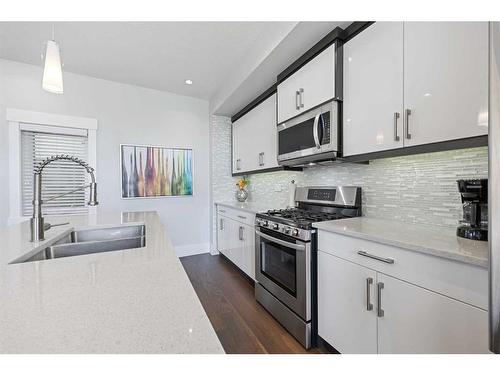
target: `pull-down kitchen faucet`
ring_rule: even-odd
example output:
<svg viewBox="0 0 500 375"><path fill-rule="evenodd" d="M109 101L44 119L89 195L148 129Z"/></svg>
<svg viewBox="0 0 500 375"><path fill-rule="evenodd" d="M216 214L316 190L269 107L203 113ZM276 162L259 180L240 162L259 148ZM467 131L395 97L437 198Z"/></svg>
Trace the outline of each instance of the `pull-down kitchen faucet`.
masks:
<svg viewBox="0 0 500 375"><path fill-rule="evenodd" d="M42 215L42 203L44 203L61 197L90 187L90 193L88 205L90 206L94 206L98 205L97 196L97 185L95 181L94 169L81 159L67 155L56 155L47 158L40 162L34 169L33 194L33 215L31 219L31 242L35 241L44 240L44 233L46 228L50 228L50 224L45 225L43 216ZM43 201L41 197L42 191L42 171L47 165L56 160L66 160L71 161L85 168L91 177L91 183L89 184L73 190L50 198Z"/></svg>

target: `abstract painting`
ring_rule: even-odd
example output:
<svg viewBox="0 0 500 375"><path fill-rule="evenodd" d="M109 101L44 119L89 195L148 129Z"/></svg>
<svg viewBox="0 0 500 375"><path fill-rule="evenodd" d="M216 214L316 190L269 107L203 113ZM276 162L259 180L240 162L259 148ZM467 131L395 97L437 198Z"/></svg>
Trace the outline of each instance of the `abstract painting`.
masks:
<svg viewBox="0 0 500 375"><path fill-rule="evenodd" d="M193 157L191 149L182 149L152 146L121 145L121 178L122 198L144 198L174 196L189 196L193 195Z"/></svg>

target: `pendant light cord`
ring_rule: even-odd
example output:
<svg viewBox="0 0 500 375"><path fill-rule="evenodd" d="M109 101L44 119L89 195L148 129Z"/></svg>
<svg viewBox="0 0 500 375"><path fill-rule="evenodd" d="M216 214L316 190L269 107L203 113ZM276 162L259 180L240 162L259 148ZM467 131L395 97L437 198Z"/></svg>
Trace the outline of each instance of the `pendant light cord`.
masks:
<svg viewBox="0 0 500 375"><path fill-rule="evenodd" d="M53 22L52 27L52 40L55 41L55 26Z"/></svg>

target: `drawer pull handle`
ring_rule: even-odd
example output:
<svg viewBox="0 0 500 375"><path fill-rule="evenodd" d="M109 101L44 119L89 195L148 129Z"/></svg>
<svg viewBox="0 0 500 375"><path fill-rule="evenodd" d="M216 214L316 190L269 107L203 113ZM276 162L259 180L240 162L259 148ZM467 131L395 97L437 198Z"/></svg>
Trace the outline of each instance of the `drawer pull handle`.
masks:
<svg viewBox="0 0 500 375"><path fill-rule="evenodd" d="M237 217L241 219L247 220L246 219L248 218L245 216L238 215Z"/></svg>
<svg viewBox="0 0 500 375"><path fill-rule="evenodd" d="M386 263L390 264L394 264L395 260L391 258L387 258L379 257L379 256L368 253L365 251L358 251L357 254L362 256L370 258L376 260Z"/></svg>
<svg viewBox="0 0 500 375"><path fill-rule="evenodd" d="M373 278L370 277L366 279L366 307L367 311L369 311L373 310L373 305L371 302L371 286L373 283Z"/></svg>
<svg viewBox="0 0 500 375"><path fill-rule="evenodd" d="M227 211L220 209L219 208L219 212L224 213Z"/></svg>
<svg viewBox="0 0 500 375"><path fill-rule="evenodd" d="M384 317L384 311L382 308L382 299L381 301L382 294L382 290L384 287L384 283L382 282L378 282L377 285L377 298L378 302L377 307L377 316L380 317Z"/></svg>

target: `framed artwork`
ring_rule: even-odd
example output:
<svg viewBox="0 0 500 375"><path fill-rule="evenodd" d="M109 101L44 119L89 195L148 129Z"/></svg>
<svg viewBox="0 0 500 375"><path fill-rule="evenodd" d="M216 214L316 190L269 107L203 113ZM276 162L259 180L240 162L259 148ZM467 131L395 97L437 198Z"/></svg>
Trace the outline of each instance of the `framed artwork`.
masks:
<svg viewBox="0 0 500 375"><path fill-rule="evenodd" d="M126 199L133 198L153 198L175 196L193 196L193 149L188 149L172 148L157 146L127 145L120 145L121 150L121 182L122 198Z"/></svg>

